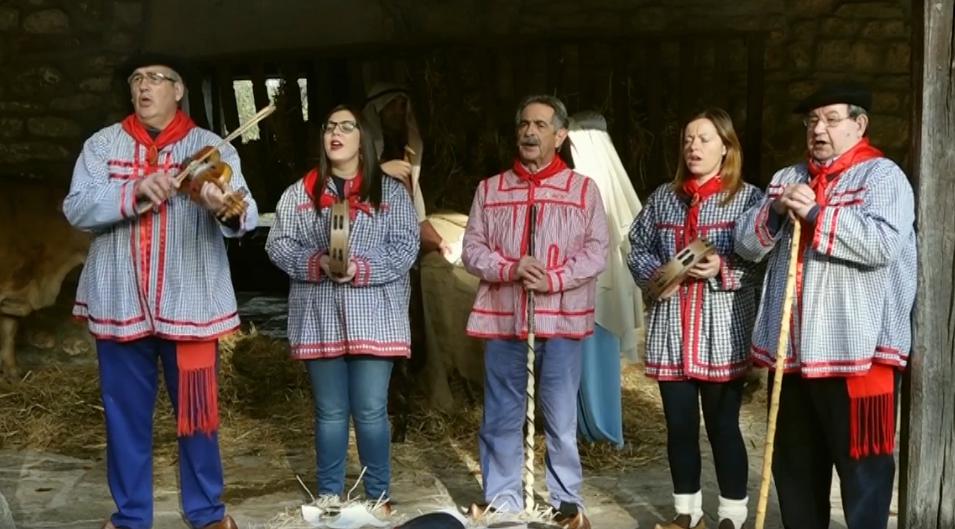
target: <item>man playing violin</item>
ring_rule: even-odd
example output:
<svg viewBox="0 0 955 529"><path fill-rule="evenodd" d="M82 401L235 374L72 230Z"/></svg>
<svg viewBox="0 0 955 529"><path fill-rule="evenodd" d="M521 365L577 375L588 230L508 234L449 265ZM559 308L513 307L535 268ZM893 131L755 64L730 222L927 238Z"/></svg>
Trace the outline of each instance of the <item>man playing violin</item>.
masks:
<svg viewBox="0 0 955 529"><path fill-rule="evenodd" d="M177 418L182 506L187 520L195 528L226 529L236 528L222 501L223 475L218 443L216 362L218 338L237 329L239 322L223 237L239 237L257 225L257 208L245 184L236 150L228 144L220 148L221 160L232 168L231 186L240 196L207 181L192 193L177 193L176 175L201 148L220 143L220 136L196 126L178 106L186 93L183 65L171 57L137 56L125 69L134 112L121 122L99 130L86 141L74 169L70 191L62 207L72 226L95 234L80 280L73 315L86 320L96 343L107 436L107 480L117 509L104 528L148 529L153 523L152 458L152 419L156 398L159 361ZM243 202L242 214L220 221L237 197Z"/></svg>

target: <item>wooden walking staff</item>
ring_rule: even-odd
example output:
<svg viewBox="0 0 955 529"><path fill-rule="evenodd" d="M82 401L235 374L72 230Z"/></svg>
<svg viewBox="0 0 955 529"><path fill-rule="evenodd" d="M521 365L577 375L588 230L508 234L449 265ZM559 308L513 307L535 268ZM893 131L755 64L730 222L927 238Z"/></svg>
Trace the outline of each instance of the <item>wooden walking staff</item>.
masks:
<svg viewBox="0 0 955 529"><path fill-rule="evenodd" d="M527 342L527 363L526 408L526 433L524 451L525 456L524 467L524 494L525 512L530 513L535 511L534 487L535 403L535 291L527 289L527 322L528 327ZM529 228L528 256L534 257L537 214L536 204L531 204L529 214Z"/></svg>
<svg viewBox="0 0 955 529"><path fill-rule="evenodd" d="M765 445L761 485L758 499L755 525L755 529L760 529L764 528L772 471L772 461L776 428L786 355L788 348L791 326L791 312L795 290L797 264L801 233L801 221L794 219L783 305L782 316L777 345L777 351Z"/></svg>

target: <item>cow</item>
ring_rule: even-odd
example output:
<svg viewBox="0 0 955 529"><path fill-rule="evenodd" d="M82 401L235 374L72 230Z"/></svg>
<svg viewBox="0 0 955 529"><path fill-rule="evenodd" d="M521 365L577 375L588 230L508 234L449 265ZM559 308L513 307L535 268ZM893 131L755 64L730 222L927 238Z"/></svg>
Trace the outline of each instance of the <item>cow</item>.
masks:
<svg viewBox="0 0 955 529"><path fill-rule="evenodd" d="M71 227L64 217L61 206L65 191L45 182L9 178L0 180L0 373L9 380L18 378L14 347L17 329L21 319L39 309L52 305L58 296L64 277L72 270L84 263L90 242L90 236Z"/></svg>

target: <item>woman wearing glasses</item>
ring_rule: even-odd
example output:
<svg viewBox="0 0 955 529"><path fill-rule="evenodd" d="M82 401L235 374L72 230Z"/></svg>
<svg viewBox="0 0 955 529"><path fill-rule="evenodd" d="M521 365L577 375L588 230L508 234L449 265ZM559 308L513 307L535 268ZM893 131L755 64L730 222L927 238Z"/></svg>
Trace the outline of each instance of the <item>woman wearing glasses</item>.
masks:
<svg viewBox="0 0 955 529"><path fill-rule="evenodd" d="M410 335L408 318L409 270L419 250L419 229L412 200L397 179L382 177L371 135L365 132L361 113L349 106L338 106L329 113L323 124L323 142L318 165L285 191L277 207L276 218L265 248L272 261L290 276L288 331L292 357L306 362L314 399L318 490L324 503L334 505L343 493L350 417L354 420L360 463L366 470L363 479L367 499L382 503L384 513L391 512L388 501L390 476L390 429L387 413L388 384L394 358L410 357ZM331 206L340 201L348 201L350 214L350 255L344 275L331 274L329 259Z"/></svg>

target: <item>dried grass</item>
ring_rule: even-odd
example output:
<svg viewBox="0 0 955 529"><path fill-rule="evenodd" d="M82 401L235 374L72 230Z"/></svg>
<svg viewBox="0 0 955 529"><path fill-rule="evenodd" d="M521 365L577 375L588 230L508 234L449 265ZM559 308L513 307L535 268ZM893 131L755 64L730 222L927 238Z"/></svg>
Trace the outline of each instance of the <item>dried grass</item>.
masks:
<svg viewBox="0 0 955 529"><path fill-rule="evenodd" d="M313 442L313 416L310 391L303 364L288 360L288 344L260 334L253 330L224 339L221 345L220 382L221 438L224 458L234 454L269 455L292 449L310 449ZM80 457L99 455L106 444L96 365L53 366L29 373L18 383L0 383L0 447L58 452ZM641 366L626 366L622 374L625 447L619 449L606 443L581 443L582 464L589 469L626 469L650 463L664 457L665 427L655 384L643 376ZM451 413L444 413L428 408L423 397L415 397L406 442L395 454L403 463L415 466L421 462L447 459L449 447L476 472L477 434L483 409L476 403L463 406ZM153 434L157 460L175 459L175 422L165 391L161 388ZM544 459L544 439L540 434L535 445L539 462Z"/></svg>

